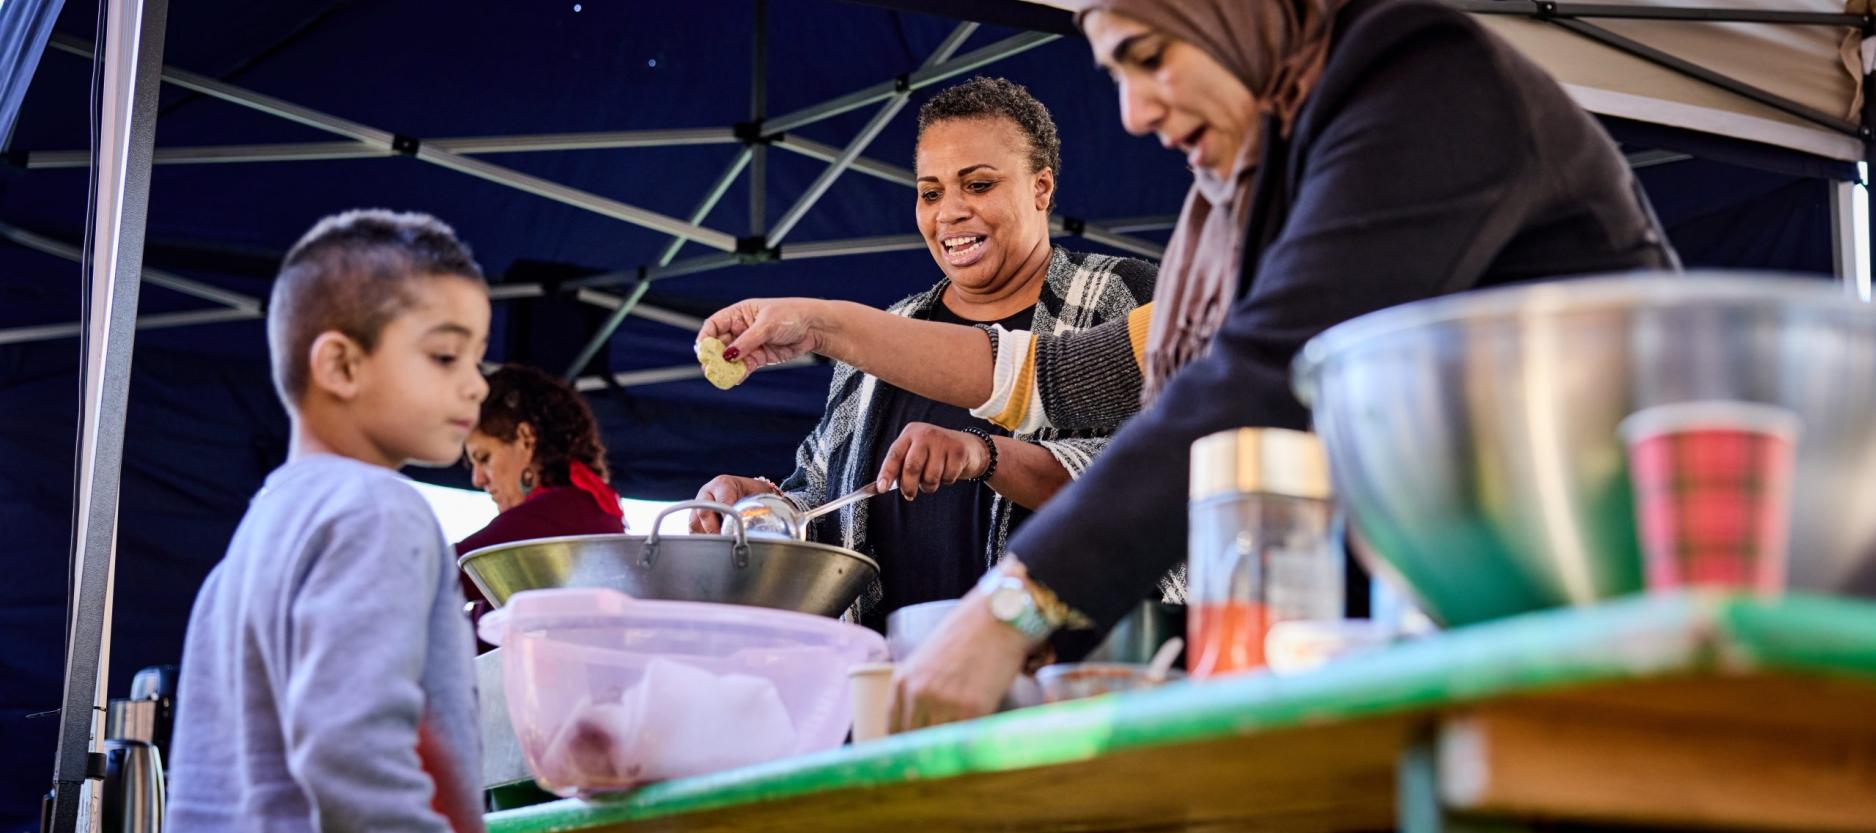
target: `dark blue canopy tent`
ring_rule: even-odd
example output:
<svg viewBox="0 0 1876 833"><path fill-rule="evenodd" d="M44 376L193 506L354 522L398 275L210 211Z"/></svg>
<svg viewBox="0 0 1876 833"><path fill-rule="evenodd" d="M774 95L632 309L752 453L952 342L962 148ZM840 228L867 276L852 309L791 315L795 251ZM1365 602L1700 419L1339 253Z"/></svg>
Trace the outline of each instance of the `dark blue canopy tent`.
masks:
<svg viewBox="0 0 1876 833"><path fill-rule="evenodd" d="M474 245L498 297L491 359L574 369L602 421L619 490L631 497L679 499L717 472L787 473L796 443L819 416L829 369L812 363L762 373L729 394L707 387L690 368L694 320L727 302L752 295L807 294L883 305L932 284L939 273L912 230L909 182L914 110L931 92L973 72L1005 75L1026 85L1053 110L1064 140L1059 224L1064 245L1155 256L1189 181L1178 158L1119 130L1115 95L1058 9L992 0L828 0L399 4L290 0L260 4L198 0L169 7L160 63L171 68L155 101L156 147L142 251L140 320L126 402L108 691L121 694L137 667L176 660L190 601L265 473L284 459L287 421L270 389L259 309L282 251L319 215L367 204L434 212ZM43 1L6 3L0 14L58 26L34 71L35 37L0 32L0 66L20 67L0 85L0 127L14 123L0 185L0 520L10 544L0 610L0 733L15 751L0 768L0 832L36 825L58 732L61 697L75 518L72 476L83 360L76 335L87 310L76 256L86 252L96 7ZM1832 272L1832 201L1855 166L1798 151L1610 118L1688 264ZM431 482L465 485L463 470L412 470Z"/></svg>

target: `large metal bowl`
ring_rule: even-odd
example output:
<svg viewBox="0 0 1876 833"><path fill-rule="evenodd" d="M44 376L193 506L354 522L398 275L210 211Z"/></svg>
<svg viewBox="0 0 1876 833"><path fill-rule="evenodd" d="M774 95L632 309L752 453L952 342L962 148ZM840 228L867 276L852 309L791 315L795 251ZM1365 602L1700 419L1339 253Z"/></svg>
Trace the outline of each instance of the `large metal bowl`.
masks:
<svg viewBox="0 0 1876 833"><path fill-rule="evenodd" d="M1803 418L1792 507L1789 584L1797 590L1876 594L1876 308L1852 300L1836 285L1812 279L1718 274L1597 278L1483 291L1403 305L1339 324L1308 343L1295 361L1296 392L1311 406L1352 524L1385 571L1395 572L1431 615L1449 625L1464 624L1548 606L1587 603L1641 589L1640 559L1620 420L1643 407L1700 399L1734 399L1783 405Z"/></svg>
<svg viewBox="0 0 1876 833"><path fill-rule="evenodd" d="M855 552L826 544L745 536L740 520L724 505L691 500L668 507L658 518L695 507L725 513L729 535L659 535L655 526L649 535L616 534L560 537L510 543L477 550L462 557L459 564L494 605L504 605L511 595L524 590L569 587L607 587L641 599L729 603L837 616L844 612L879 573L877 562Z"/></svg>

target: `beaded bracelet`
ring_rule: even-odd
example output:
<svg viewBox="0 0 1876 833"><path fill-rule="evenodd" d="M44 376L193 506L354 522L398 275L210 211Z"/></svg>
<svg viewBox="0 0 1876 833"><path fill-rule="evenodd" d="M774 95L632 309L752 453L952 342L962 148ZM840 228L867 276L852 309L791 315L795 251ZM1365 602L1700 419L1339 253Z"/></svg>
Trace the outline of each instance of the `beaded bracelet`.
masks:
<svg viewBox="0 0 1876 833"><path fill-rule="evenodd" d="M965 482L985 482L996 473L998 462L998 451L991 435L981 429L974 427L967 427L962 430L979 438L985 444L989 459L986 469L980 476L970 478Z"/></svg>

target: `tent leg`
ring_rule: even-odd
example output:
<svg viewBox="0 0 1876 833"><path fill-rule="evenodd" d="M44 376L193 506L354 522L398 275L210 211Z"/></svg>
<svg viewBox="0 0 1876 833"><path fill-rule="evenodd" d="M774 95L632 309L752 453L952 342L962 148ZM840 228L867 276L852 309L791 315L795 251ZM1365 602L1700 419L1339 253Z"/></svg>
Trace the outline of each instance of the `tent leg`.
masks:
<svg viewBox="0 0 1876 833"><path fill-rule="evenodd" d="M1826 184L1830 191L1830 207L1833 262L1833 273L1848 286L1853 288L1858 284L1856 249L1855 182L1831 181Z"/></svg>
<svg viewBox="0 0 1876 833"><path fill-rule="evenodd" d="M755 0L754 9L750 119L759 135L762 131L762 123L766 116L768 54L768 0ZM767 168L768 148L766 142L758 140L748 145L753 152L750 167L749 194L749 236L760 239L766 236Z"/></svg>
<svg viewBox="0 0 1876 833"><path fill-rule="evenodd" d="M1864 245L1876 249L1876 206L1870 205L1870 195L1876 192L1876 183L1871 182L1871 176L1876 173L1876 73L1866 73L1863 77L1863 90L1860 137L1864 140L1865 158L1861 175L1863 190L1859 197L1862 201L1866 235ZM1872 287L1876 280L1876 251L1867 252L1863 267L1859 272L1854 266L1839 273L1851 277L1857 297L1867 303L1872 301ZM1876 35L1867 22L1863 34L1866 39Z"/></svg>
<svg viewBox="0 0 1876 833"><path fill-rule="evenodd" d="M101 821L97 776L109 662L112 591L124 431L168 0L112 0L108 3L94 198L94 230L90 260L90 305L84 349L83 396L78 448L73 549L75 597L71 600L59 742L49 812L53 832L93 831Z"/></svg>

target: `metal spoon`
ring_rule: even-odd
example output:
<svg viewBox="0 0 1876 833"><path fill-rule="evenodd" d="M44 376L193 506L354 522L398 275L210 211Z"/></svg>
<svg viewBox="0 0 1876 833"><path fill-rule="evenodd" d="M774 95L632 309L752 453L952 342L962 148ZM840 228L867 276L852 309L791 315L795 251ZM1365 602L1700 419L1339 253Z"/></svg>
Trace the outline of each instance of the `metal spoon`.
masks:
<svg viewBox="0 0 1876 833"><path fill-rule="evenodd" d="M765 535L791 538L795 540L806 540L809 523L815 519L849 505L883 493L875 482L804 512L798 511L793 502L777 494L765 493L747 496L738 501L733 508L741 516L750 535ZM886 491L898 488L897 480Z"/></svg>
<svg viewBox="0 0 1876 833"><path fill-rule="evenodd" d="M1153 656L1149 664L1146 681L1148 685L1158 685L1164 682L1174 661L1184 646L1183 638L1175 636L1166 641Z"/></svg>

